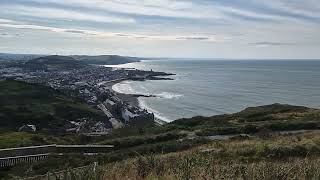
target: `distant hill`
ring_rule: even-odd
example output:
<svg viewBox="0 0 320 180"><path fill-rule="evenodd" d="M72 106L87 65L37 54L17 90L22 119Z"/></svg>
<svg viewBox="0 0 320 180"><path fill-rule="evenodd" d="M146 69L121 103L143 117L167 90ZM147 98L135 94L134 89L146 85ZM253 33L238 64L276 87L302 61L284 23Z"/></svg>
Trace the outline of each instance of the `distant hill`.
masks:
<svg viewBox="0 0 320 180"><path fill-rule="evenodd" d="M75 59L88 64L106 65L113 65L129 63L135 62L139 62L139 58L134 57L130 57L114 55L109 55L91 56L79 55L75 55L70 57L76 58Z"/></svg>
<svg viewBox="0 0 320 180"><path fill-rule="evenodd" d="M76 60L73 58L69 56L63 56L54 55L50 56L40 57L35 59L29 60L23 63L22 66L24 66L24 68L34 69L51 70L58 70L67 69L65 70L82 68L86 66L87 66L87 64L83 62Z"/></svg>
<svg viewBox="0 0 320 180"><path fill-rule="evenodd" d="M28 54L16 54L4 53L0 53L0 61L6 60L7 61L23 60L22 61L30 60L44 56L47 56L45 55Z"/></svg>
<svg viewBox="0 0 320 180"><path fill-rule="evenodd" d="M48 87L10 80L0 81L0 129L14 130L18 130L18 128L25 124L29 124L36 125L38 130L49 131L60 131L64 132L66 128L70 127L72 121L77 122L84 118L89 119L94 122L101 121L105 122L106 118L103 113L91 107L82 101L69 97L58 91Z"/></svg>
<svg viewBox="0 0 320 180"><path fill-rule="evenodd" d="M113 65L129 63L134 62L139 62L142 58L114 55L99 55L95 56L81 55L61 56L55 55L49 55L29 54L18 54L0 53L0 61L27 61L39 58L43 58L46 57L46 59L61 59L63 56L63 59L68 59L65 57L69 57L87 64L108 65Z"/></svg>

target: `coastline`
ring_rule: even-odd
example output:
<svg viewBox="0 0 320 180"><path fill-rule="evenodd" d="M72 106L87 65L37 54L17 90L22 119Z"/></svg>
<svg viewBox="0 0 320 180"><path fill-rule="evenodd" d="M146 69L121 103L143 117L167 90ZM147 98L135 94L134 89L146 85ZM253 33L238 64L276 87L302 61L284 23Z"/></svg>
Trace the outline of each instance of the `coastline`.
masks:
<svg viewBox="0 0 320 180"><path fill-rule="evenodd" d="M118 80L117 80L109 82L104 83L105 86L109 88L112 92L116 94L116 96L120 98L122 101L127 103L133 106L141 107L139 105L139 103L138 99L139 95L131 94L127 94L121 93L114 91L112 87L116 84L120 83L124 81L125 81L130 79L120 79Z"/></svg>
<svg viewBox="0 0 320 180"><path fill-rule="evenodd" d="M128 81L131 79L121 79L117 80L108 82L105 82L104 85L114 93L119 98L124 102L125 102L133 106L139 107L144 109L144 108L140 106L139 99L137 98L142 97L156 97L154 96L149 96L138 94L128 94L120 93L112 89L114 88L111 88L115 85L124 81ZM155 123L160 126L169 123L156 117L155 118ZM151 111L150 111L150 112L154 113Z"/></svg>

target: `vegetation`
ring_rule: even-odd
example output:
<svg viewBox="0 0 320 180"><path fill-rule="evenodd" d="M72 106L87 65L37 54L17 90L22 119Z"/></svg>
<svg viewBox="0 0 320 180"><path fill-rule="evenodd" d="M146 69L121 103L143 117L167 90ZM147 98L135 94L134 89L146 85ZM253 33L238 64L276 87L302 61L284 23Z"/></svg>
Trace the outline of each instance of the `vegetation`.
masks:
<svg viewBox="0 0 320 180"><path fill-rule="evenodd" d="M33 146L41 145L56 144L62 144L60 145L67 144L88 144L93 143L98 141L102 141L102 139L106 136L96 137L92 137L83 135L73 134L56 134L40 133L22 132L10 131L6 130L6 131L2 130L1 132L0 130L0 147L1 149L6 148L18 147Z"/></svg>
<svg viewBox="0 0 320 180"><path fill-rule="evenodd" d="M48 56L40 57L35 59L29 60L23 63L20 63L19 66L25 68L25 69L38 70L56 70L67 69L65 70L74 69L83 68L87 66L87 64L83 62L77 60L73 58L68 56L64 56L52 55L53 56Z"/></svg>
<svg viewBox="0 0 320 180"><path fill-rule="evenodd" d="M193 146L178 152L151 152L144 154L137 154L132 158L128 157L111 160L111 153L96 159L92 156L84 158L78 155L60 157L58 156L52 157L47 161L33 165L32 171L26 171L20 168L15 168L10 171L15 173L28 172L30 177L32 172L37 171L45 173L51 170L51 166L57 166L58 162L63 162L60 171L50 172L51 179L100 179L131 179L135 180L148 179L263 179L267 180L278 179L320 179L320 132L309 133L295 134L275 136L267 138L248 138L242 139L236 138L224 141L213 141L202 144L191 144ZM76 169L69 168L78 163L78 166L85 166L84 168ZM93 168L93 162L99 162L99 167ZM122 157L122 153L117 156ZM48 169L43 169L44 165Z"/></svg>
<svg viewBox="0 0 320 180"><path fill-rule="evenodd" d="M3 176L4 178L8 178L11 176L16 176L25 177L38 175L45 174L48 172L54 172L61 171L66 169L70 169L83 166L87 166L97 161L100 165L124 160L130 158L145 154L157 153L167 153L180 151L189 149L196 146L208 141L194 140L189 141L170 141L162 142L151 144L145 144L131 147L127 148L121 148L113 151L109 153L93 156L86 156L79 154L53 155L44 161L34 163L30 166L29 164L21 164L12 168L2 170Z"/></svg>
<svg viewBox="0 0 320 180"><path fill-rule="evenodd" d="M141 156L123 161L108 164L104 167L105 171L104 175L104 179L271 179L320 179L319 151L320 153L320 134L316 133L302 135L279 136L266 139L257 138L240 140L236 139L229 140L222 142L218 141L199 146L183 152L164 154L154 154Z"/></svg>
<svg viewBox="0 0 320 180"><path fill-rule="evenodd" d="M297 158L289 159L286 161L270 160L266 160L254 162L238 161L237 160L231 161L219 161L211 159L204 155L196 154L190 154L190 156L179 157L173 157L166 159L162 157L157 157L153 159L152 157L144 157L133 160L129 162L116 163L111 166L106 168L104 179L182 179L254 179L258 180L263 179L267 180L280 179L320 179L319 162L320 162L319 158Z"/></svg>
<svg viewBox="0 0 320 180"><path fill-rule="evenodd" d="M43 57L47 58L48 57L52 59L62 58L64 59L73 61L74 59L83 63L90 64L110 65L113 64L113 65L118 64L123 64L133 62L139 62L139 60L144 58L131 57L114 55L108 55L90 56L82 55L62 56L56 56L58 55L53 56L33 54L16 54L0 53L0 61L10 61L8 62L17 61L28 61ZM37 65L37 63L34 64ZM32 68L31 65L30 68ZM80 62L75 62L78 63Z"/></svg>
<svg viewBox="0 0 320 180"><path fill-rule="evenodd" d="M90 64L105 65L113 65L129 63L135 62L139 62L139 58L133 57L129 57L114 55L109 55L91 56L86 56L76 55L74 56L70 56L84 63Z"/></svg>
<svg viewBox="0 0 320 180"><path fill-rule="evenodd" d="M5 81L0 81L0 128L8 130L18 130L19 127L25 124L32 124L37 126L38 130L49 131L49 130L58 131L66 128L70 121L78 121L83 118L91 119L97 121L105 119L103 113L91 107L79 100L71 98L55 90L44 86L24 83L10 80Z"/></svg>
<svg viewBox="0 0 320 180"><path fill-rule="evenodd" d="M10 168L0 170L0 178L28 177L44 174L51 172L50 179L100 179L320 179L320 130L320 110L305 107L277 104L248 108L238 113L206 117L196 117L188 119L181 119L162 126L131 127L115 130L109 135L94 137L84 135L48 133L45 129L54 129L58 130L65 127L69 120L76 121L83 118L89 118L93 120L103 120L105 115L77 99L70 98L55 90L42 86L7 80L0 83L0 148L50 144L100 144L115 145L114 150L108 153L89 156L78 154L52 155L45 161L29 164L23 164ZM35 133L17 132L17 128L24 124L34 124L41 130ZM228 137L222 141L212 140L211 136ZM93 167L94 162L98 163L99 167ZM74 169L83 165L84 168Z"/></svg>
<svg viewBox="0 0 320 180"><path fill-rule="evenodd" d="M310 130L319 129L320 125L320 110L298 106L285 105L281 104L273 104L270 105L248 108L238 113L227 115L221 115L209 117L196 117L189 119L183 119L175 121L163 128L180 129L194 131L197 135L202 136L224 135L229 134L253 134L266 131L275 132L279 131L306 130Z"/></svg>

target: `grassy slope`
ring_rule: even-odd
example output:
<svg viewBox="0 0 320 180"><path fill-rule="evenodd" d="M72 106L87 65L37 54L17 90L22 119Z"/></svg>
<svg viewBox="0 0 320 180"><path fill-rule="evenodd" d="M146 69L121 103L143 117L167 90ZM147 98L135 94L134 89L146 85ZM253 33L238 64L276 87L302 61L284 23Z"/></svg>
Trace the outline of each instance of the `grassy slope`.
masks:
<svg viewBox="0 0 320 180"><path fill-rule="evenodd" d="M274 104L270 105L255 107L251 107L244 110L238 113L231 114L227 115L221 115L209 117L196 117L188 119L183 119L175 121L164 128L171 129L182 129L192 131L201 136L219 135L228 134L241 134L239 133L251 134L260 132L265 131L282 131L308 129L319 129L320 125L320 110L298 106L285 105L281 104Z"/></svg>
<svg viewBox="0 0 320 180"><path fill-rule="evenodd" d="M0 134L0 149L4 148L15 147L22 147L36 145L57 144L71 144L75 143L76 144L80 142L81 142L79 137L72 135L59 136L59 137L51 135L44 134L40 134L24 132L4 131L1 131Z"/></svg>
<svg viewBox="0 0 320 180"><path fill-rule="evenodd" d="M0 81L0 127L7 130L17 130L17 128L24 124L32 124L36 125L38 129L43 129L47 128L55 130L59 130L67 124L67 121L75 121L79 118L89 117L95 120L102 120L105 118L101 112L94 109L82 102L68 97L61 93L53 89L38 85L28 84L21 82L7 80L5 81Z"/></svg>
<svg viewBox="0 0 320 180"><path fill-rule="evenodd" d="M7 147L54 143L112 144L116 146L114 151L103 155L93 156L70 155L62 156L54 156L45 161L33 164L33 171L30 171L30 165L23 165L3 171L4 174L14 174L22 176L29 176L39 174L43 174L49 170L56 171L89 164L96 161L107 166L102 166L103 171L107 171L106 176L110 179L125 179L127 175L134 179L167 177L182 179L190 177L210 176L217 177L231 173L231 177L235 177L240 173L252 176L265 173L263 167L267 166L272 168L269 173L278 168L284 168L283 173L289 173L288 157L293 159L296 170L311 170L303 168L318 168L317 164L319 160L318 153L320 149L320 134L285 136L260 136L261 133L284 130L319 129L320 115L319 110L296 106L275 104L253 108L248 108L243 111L234 114L209 117L196 117L188 119L182 119L160 127L148 127L143 129L127 128L116 130L110 135L98 137L89 137L73 135L67 135L63 137L56 137L43 134L35 134L5 131L0 132L0 147ZM70 118L77 118L81 115L100 118L100 114L86 105L76 100L67 97L49 88L12 81L1 81L0 86L0 111L1 123L9 128L23 120L32 123L43 121L50 125L65 121ZM206 140L206 136L225 134L236 134L239 133L257 134L257 137L250 139L238 139L228 140L223 143ZM205 174L210 170L214 171L215 175ZM50 121L46 117L49 115L55 119ZM275 174L266 174L270 177L275 177ZM320 172L314 170L313 175ZM313 159L309 158L303 159L312 155ZM310 163L304 167L303 163ZM229 168L233 165L238 168ZM263 139L258 137L268 138Z"/></svg>
<svg viewBox="0 0 320 180"><path fill-rule="evenodd" d="M86 56L76 55L71 57L75 58L75 59L88 64L106 65L112 65L129 63L133 62L137 62L139 61L138 58L131 57L127 57L114 55L109 55L91 56Z"/></svg>
<svg viewBox="0 0 320 180"><path fill-rule="evenodd" d="M70 170L69 178L72 179L128 179L136 180L147 179L264 179L268 180L277 179L320 179L320 136L319 132L313 132L311 133L270 137L268 138L232 139L224 141L212 141L205 144L195 144L183 151L168 153L166 152L142 154L138 154L133 158L125 158L121 160L123 154L117 153L118 160L111 160L112 154L97 157L91 156L72 155L60 157L55 155L45 162L35 163L31 172L29 166L22 167L22 166L11 169L10 174L31 175L38 173L44 174L55 166L61 168L58 170L66 170L72 167L90 165L94 161L98 161L100 165L94 173L91 167L78 171ZM106 164L102 164L104 160Z"/></svg>
<svg viewBox="0 0 320 180"><path fill-rule="evenodd" d="M103 171L107 171L107 179L127 179L126 175L137 179L146 178L159 178L163 176L174 179L179 178L205 176L209 178L213 174L206 174L209 168L216 169L214 177L217 177L232 173L230 177L235 177L241 173L252 176L264 173L269 177L276 177L276 174L272 174L274 169L283 168L283 173L290 173L290 165L287 160L292 158L295 164L296 171L312 171L304 168L318 168L320 145L320 135L316 133L308 135L279 136L273 133L269 136L265 136L265 129L269 128L268 134L273 131L284 130L318 129L319 110L296 106L275 104L273 105L250 108L235 114L215 116L206 118L202 117L181 120L159 127L151 127L143 129L128 128L116 130L110 136L94 137L87 137L81 140L85 143L106 144L115 144L115 150L107 154L89 157L76 155L54 156L46 161L35 163L33 171L28 175L42 174L48 170L60 170L89 164L96 161L107 166L102 166ZM241 137L221 142L208 141L205 137L209 135L238 133L245 132L257 136L249 139ZM9 174L17 174L24 176L30 166L26 165L17 167L8 171ZM265 166L271 167L270 172L263 171ZM310 163L305 167L303 163ZM121 173L128 170L128 174ZM237 166L236 170L231 166ZM303 159L310 156L313 158ZM316 171L312 175L320 172ZM299 174L300 178L304 174ZM261 136L260 131L264 132Z"/></svg>
<svg viewBox="0 0 320 180"><path fill-rule="evenodd" d="M287 136L279 136L266 139L255 138L251 139L235 139L222 142L212 142L183 152L154 155L148 155L113 163L108 164L102 167L105 180L106 179L199 179L278 179L320 179L320 133L307 134Z"/></svg>
<svg viewBox="0 0 320 180"><path fill-rule="evenodd" d="M86 64L86 63L78 61L71 57L67 56L66 56L50 55L52 56L47 56L34 59L26 61L25 63L19 65L27 69L31 69L35 70L37 69L42 70L57 69L59 70L64 69L76 69L83 68L89 65Z"/></svg>

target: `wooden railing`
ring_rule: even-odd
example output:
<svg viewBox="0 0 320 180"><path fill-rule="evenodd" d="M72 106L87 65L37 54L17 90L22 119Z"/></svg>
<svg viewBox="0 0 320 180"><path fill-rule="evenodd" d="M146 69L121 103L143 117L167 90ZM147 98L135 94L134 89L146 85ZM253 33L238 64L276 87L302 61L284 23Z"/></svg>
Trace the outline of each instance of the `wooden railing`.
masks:
<svg viewBox="0 0 320 180"><path fill-rule="evenodd" d="M14 157L10 157L0 158L0 167L6 167L15 166L16 164L25 163L31 163L36 162L42 160L43 160L49 156L49 154L37 154L37 155L19 156Z"/></svg>
<svg viewBox="0 0 320 180"><path fill-rule="evenodd" d="M79 153L83 154L90 153L106 153L111 151L114 147L113 145L58 145L54 144L52 145L35 146L14 148L0 149L0 167L7 167L14 166L21 163L31 163L42 160L46 158L51 154L56 154Z"/></svg>

